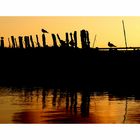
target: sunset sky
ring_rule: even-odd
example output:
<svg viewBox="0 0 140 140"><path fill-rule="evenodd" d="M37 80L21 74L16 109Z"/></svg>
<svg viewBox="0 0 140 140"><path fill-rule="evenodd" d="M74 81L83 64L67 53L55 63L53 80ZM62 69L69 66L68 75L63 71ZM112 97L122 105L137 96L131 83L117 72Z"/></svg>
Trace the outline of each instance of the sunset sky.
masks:
<svg viewBox="0 0 140 140"><path fill-rule="evenodd" d="M43 28L47 30L48 30L49 34L47 34L47 41L48 45L52 45L51 33L59 33L60 37L64 40L65 40L65 32L72 32L77 31L78 33L78 37L80 37L80 30L85 29L89 31L89 35L91 44L91 48L93 45L93 43L95 35L97 35L95 46L96 47L107 47L107 44L109 41L113 43L117 46L120 47L124 47L125 45L123 31L122 20L124 20L125 24L127 39L128 46L132 47L136 46L134 47L140 46L140 17L136 16L120 17L122 16L74 16L41 16L39 17L35 16L33 17L29 16L23 17L25 16L1 16L0 19L0 36L4 36L5 40L5 45L8 46L7 39L12 35L16 36L15 37L27 35L33 35L34 38L37 33L39 36L41 40L41 29ZM78 46L80 46L80 38L78 38Z"/></svg>

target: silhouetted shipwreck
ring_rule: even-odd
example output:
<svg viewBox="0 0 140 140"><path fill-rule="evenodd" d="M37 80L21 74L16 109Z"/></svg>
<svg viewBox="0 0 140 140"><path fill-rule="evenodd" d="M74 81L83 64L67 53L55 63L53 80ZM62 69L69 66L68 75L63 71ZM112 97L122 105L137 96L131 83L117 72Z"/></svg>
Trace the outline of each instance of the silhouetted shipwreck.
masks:
<svg viewBox="0 0 140 140"><path fill-rule="evenodd" d="M66 33L66 37L63 41L58 34L52 34L53 45L52 47L48 47L45 33L42 34L42 43L39 42L39 37L37 34L35 42L32 36L19 36L17 40L13 35L11 38L8 38L9 46L8 48L5 47L4 42L4 37L0 37L0 84L3 85L40 85L56 87L56 86L71 87L76 87L80 88L83 87L87 88L92 87L115 87L139 87L140 73L140 47L130 48L132 47L124 48L90 48L89 32L85 30L81 30L80 35L82 48L78 48L77 41L77 32L71 33Z"/></svg>

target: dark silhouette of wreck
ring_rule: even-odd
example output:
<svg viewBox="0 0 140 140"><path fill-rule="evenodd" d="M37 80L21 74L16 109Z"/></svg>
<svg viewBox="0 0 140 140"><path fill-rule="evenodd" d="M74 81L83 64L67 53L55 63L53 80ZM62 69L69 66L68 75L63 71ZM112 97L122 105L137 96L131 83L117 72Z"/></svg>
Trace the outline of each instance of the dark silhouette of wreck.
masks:
<svg viewBox="0 0 140 140"><path fill-rule="evenodd" d="M11 38L8 38L9 48L4 47L4 39L2 36L0 39L0 85L38 85L60 87L60 86L67 87L87 88L100 87L109 87L107 86L116 87L126 87L124 88L132 87L139 88L140 72L140 48L138 47L130 48L132 47L122 48L90 48L89 32L85 30L81 30L80 35L82 48L78 48L77 43L77 32L71 33L66 33L66 39L61 39L59 35L52 34L53 45L52 47L48 47L45 33L43 30L42 39L42 43L40 43L38 35L36 35L36 41L34 41L32 35L28 36L19 36L17 40L13 35Z"/></svg>

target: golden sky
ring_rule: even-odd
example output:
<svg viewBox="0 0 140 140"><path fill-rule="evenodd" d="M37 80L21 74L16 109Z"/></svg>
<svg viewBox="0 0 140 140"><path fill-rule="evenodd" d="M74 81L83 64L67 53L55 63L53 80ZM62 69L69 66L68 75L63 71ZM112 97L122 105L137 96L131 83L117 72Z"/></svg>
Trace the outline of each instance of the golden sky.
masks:
<svg viewBox="0 0 140 140"><path fill-rule="evenodd" d="M132 46L131 47L135 46L140 46L140 17L136 16L127 17L115 16L76 16L38 16L40 17L34 16L25 16L27 17L21 16L1 16L0 19L0 36L4 36L6 44L8 47L7 40L9 36L14 35L15 37L27 35L33 35L34 38L37 33L39 36L41 41L41 29L43 28L47 30L48 30L49 34L47 34L47 41L48 45L52 45L51 33L59 33L60 37L64 40L65 40L65 32L72 32L77 31L78 33L78 37L80 36L80 30L85 29L89 31L89 35L91 44L91 48L93 45L93 41L96 34L97 36L95 46L96 47L107 47L107 44L109 41L113 43L117 46L120 47L125 46L123 31L122 20L124 20L125 24L127 39L128 46ZM78 38L78 42L78 46L80 46L80 38Z"/></svg>

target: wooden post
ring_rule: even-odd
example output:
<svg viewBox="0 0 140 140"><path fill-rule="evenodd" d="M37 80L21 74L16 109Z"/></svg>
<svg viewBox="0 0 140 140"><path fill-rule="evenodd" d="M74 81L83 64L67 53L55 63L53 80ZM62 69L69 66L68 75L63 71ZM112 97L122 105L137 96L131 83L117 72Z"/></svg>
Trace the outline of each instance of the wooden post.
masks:
<svg viewBox="0 0 140 140"><path fill-rule="evenodd" d="M17 43L16 38L14 38L15 40L15 47L18 47Z"/></svg>
<svg viewBox="0 0 140 140"><path fill-rule="evenodd" d="M86 31L86 44L87 48L90 48L90 44L89 37L89 33L90 32Z"/></svg>
<svg viewBox="0 0 140 140"><path fill-rule="evenodd" d="M80 33L81 37L82 48L90 48L89 34L88 31L84 30L81 30L81 35Z"/></svg>
<svg viewBox="0 0 140 140"><path fill-rule="evenodd" d="M61 40L59 34L57 34L58 39L61 45Z"/></svg>
<svg viewBox="0 0 140 140"><path fill-rule="evenodd" d="M81 44L82 48L84 47L84 43L83 36L83 30L81 30L80 33L81 40Z"/></svg>
<svg viewBox="0 0 140 140"><path fill-rule="evenodd" d="M77 31L74 31L74 36L75 48L77 48Z"/></svg>
<svg viewBox="0 0 140 140"><path fill-rule="evenodd" d="M30 45L30 40L28 35L27 38L27 42L28 48L32 47Z"/></svg>
<svg viewBox="0 0 140 140"><path fill-rule="evenodd" d="M57 36L61 45L59 46L65 48L66 46L66 45L65 41L61 40L59 35L57 33Z"/></svg>
<svg viewBox="0 0 140 140"><path fill-rule="evenodd" d="M37 47L40 47L39 38L38 40L38 35L36 35L37 45Z"/></svg>
<svg viewBox="0 0 140 140"><path fill-rule="evenodd" d="M45 34L43 32L42 37L43 47L46 47L46 41Z"/></svg>
<svg viewBox="0 0 140 140"><path fill-rule="evenodd" d="M28 36L24 36L25 48L28 48L27 37Z"/></svg>
<svg viewBox="0 0 140 140"><path fill-rule="evenodd" d="M14 36L11 36L12 44L12 48L15 48L15 41Z"/></svg>
<svg viewBox="0 0 140 140"><path fill-rule="evenodd" d="M32 35L30 35L31 47L34 48L34 44L33 40Z"/></svg>
<svg viewBox="0 0 140 140"><path fill-rule="evenodd" d="M80 34L81 38L82 49L83 47L84 49L86 44L85 43L86 40L85 39L86 36L85 35L85 30L81 30Z"/></svg>
<svg viewBox="0 0 140 140"><path fill-rule="evenodd" d="M10 38L8 38L9 48L11 48Z"/></svg>
<svg viewBox="0 0 140 140"><path fill-rule="evenodd" d="M72 33L70 33L70 37L71 39L70 43L71 47L74 47L74 43L75 45L73 38Z"/></svg>
<svg viewBox="0 0 140 140"><path fill-rule="evenodd" d="M23 37L21 36L18 37L19 41L19 47L22 48L23 48Z"/></svg>
<svg viewBox="0 0 140 140"><path fill-rule="evenodd" d="M66 35L66 46L69 47L69 37L67 32Z"/></svg>
<svg viewBox="0 0 140 140"><path fill-rule="evenodd" d="M53 44L54 47L57 47L57 43L55 34L52 34Z"/></svg>
<svg viewBox="0 0 140 140"><path fill-rule="evenodd" d="M4 37L1 37L1 48L4 48Z"/></svg>
<svg viewBox="0 0 140 140"><path fill-rule="evenodd" d="M25 44L25 48L30 48L30 43L29 36L25 36L24 38Z"/></svg>

